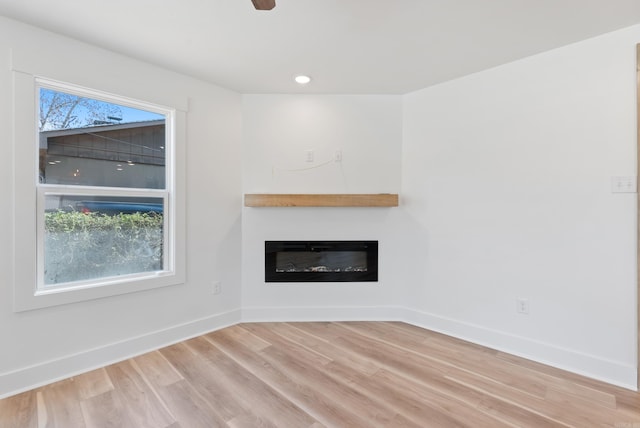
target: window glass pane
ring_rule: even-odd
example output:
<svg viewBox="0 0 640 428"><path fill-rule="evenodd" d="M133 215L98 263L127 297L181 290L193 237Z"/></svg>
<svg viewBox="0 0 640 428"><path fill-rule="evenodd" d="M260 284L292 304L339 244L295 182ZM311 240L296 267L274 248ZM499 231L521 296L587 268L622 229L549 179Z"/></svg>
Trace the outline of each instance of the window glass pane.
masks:
<svg viewBox="0 0 640 428"><path fill-rule="evenodd" d="M39 182L49 184L165 189L165 116L157 113L44 88L39 89Z"/></svg>
<svg viewBox="0 0 640 428"><path fill-rule="evenodd" d="M163 270L163 222L164 198L136 197L96 197L84 195L48 194L45 198L44 255L44 287L69 282Z"/></svg>

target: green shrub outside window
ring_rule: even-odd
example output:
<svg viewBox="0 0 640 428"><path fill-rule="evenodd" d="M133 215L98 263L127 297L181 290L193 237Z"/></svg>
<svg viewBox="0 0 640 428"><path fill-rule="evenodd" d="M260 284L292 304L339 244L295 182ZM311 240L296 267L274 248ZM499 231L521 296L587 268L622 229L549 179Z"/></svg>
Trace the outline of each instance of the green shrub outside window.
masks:
<svg viewBox="0 0 640 428"><path fill-rule="evenodd" d="M57 211L45 213L45 284L53 284L136 273L162 270L163 238L163 215L156 213L140 213L108 215L94 212L84 213L76 211Z"/></svg>

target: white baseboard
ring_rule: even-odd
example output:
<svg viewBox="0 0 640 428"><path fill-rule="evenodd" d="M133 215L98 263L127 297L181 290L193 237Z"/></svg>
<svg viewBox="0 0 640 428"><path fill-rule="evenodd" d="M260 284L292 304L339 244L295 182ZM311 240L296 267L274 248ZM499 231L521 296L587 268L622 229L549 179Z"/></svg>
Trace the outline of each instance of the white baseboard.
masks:
<svg viewBox="0 0 640 428"><path fill-rule="evenodd" d="M236 310L211 316L150 333L67 356L5 373L0 373L0 399L41 386L130 358L209 332L239 323L241 319L241 310Z"/></svg>
<svg viewBox="0 0 640 428"><path fill-rule="evenodd" d="M476 325L445 318L436 315L404 308L403 321L421 327L494 349L591 378L632 390L637 392L637 371L635 366L602 358L555 345L518 336Z"/></svg>
<svg viewBox="0 0 640 428"><path fill-rule="evenodd" d="M568 349L491 329L402 307L377 306L373 307L247 307L208 317L104 346L6 373L0 373L0 399L117 362L212 331L243 322L330 321L399 321L404 322L501 351L636 391L636 367Z"/></svg>
<svg viewBox="0 0 640 428"><path fill-rule="evenodd" d="M242 309L242 322L326 321L401 321L487 347L609 383L631 390L637 390L637 374L636 367L550 344L468 323L402 307L255 307Z"/></svg>
<svg viewBox="0 0 640 428"><path fill-rule="evenodd" d="M391 321L395 320L402 321L397 315L402 312L402 308L381 306L371 307L346 307L339 306L335 307L242 307L242 322L257 322L318 321Z"/></svg>

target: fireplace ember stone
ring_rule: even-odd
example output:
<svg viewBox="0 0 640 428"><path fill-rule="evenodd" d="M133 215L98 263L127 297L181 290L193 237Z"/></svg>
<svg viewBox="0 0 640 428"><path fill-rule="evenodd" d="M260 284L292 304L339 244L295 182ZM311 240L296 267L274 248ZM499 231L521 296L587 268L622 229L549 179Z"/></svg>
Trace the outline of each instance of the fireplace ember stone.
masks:
<svg viewBox="0 0 640 428"><path fill-rule="evenodd" d="M378 241L265 241L265 282L369 282L378 280Z"/></svg>

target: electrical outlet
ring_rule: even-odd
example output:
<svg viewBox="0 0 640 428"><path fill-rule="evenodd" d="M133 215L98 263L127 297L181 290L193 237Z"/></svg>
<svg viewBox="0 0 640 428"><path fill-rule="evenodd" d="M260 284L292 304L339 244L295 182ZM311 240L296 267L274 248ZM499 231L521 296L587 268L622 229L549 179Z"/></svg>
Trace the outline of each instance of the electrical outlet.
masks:
<svg viewBox="0 0 640 428"><path fill-rule="evenodd" d="M337 162L341 162L342 160L342 151L340 150L336 150L334 154L334 161Z"/></svg>
<svg viewBox="0 0 640 428"><path fill-rule="evenodd" d="M517 313L522 314L529 314L529 301L526 299L516 299L516 309Z"/></svg>
<svg viewBox="0 0 640 428"><path fill-rule="evenodd" d="M314 155L314 150L308 150L305 152L306 156L305 158L306 162L314 162L315 154Z"/></svg>
<svg viewBox="0 0 640 428"><path fill-rule="evenodd" d="M222 290L221 283L220 281L214 281L212 285L212 291L214 295L216 295L221 294Z"/></svg>

